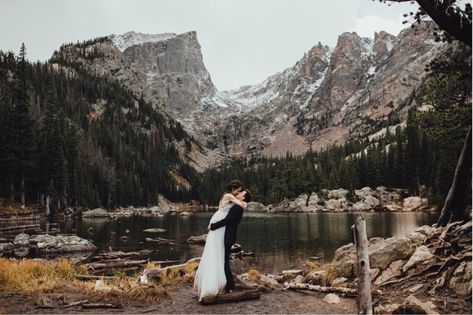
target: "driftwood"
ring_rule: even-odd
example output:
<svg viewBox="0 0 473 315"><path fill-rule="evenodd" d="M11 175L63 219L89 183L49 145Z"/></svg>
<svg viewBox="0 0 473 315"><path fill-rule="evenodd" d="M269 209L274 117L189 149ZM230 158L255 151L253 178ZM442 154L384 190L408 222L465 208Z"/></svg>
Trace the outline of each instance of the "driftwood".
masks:
<svg viewBox="0 0 473 315"><path fill-rule="evenodd" d="M107 276L89 275L84 275L78 274L80 275L76 275L76 278L80 280L93 280L110 279L108 280L118 278L115 276Z"/></svg>
<svg viewBox="0 0 473 315"><path fill-rule="evenodd" d="M361 214L358 214L356 218L354 232L357 255L357 263L356 268L358 276L358 314L373 314L371 290L371 275L369 259L368 242L366 230L366 222L364 218Z"/></svg>
<svg viewBox="0 0 473 315"><path fill-rule="evenodd" d="M305 283L296 283L290 282L292 283L285 283L284 286L283 290L293 289L294 290L305 290L318 292L325 293L336 293L343 294L347 296L357 296L357 290L355 289L340 287L330 287L315 285L313 285Z"/></svg>
<svg viewBox="0 0 473 315"><path fill-rule="evenodd" d="M40 226L39 222L38 224L21 225L11 226L2 227L0 228L0 232L11 231L22 230L38 228L40 227Z"/></svg>
<svg viewBox="0 0 473 315"><path fill-rule="evenodd" d="M167 231L165 229L157 228L151 228L143 230L143 232L150 233L163 233Z"/></svg>
<svg viewBox="0 0 473 315"><path fill-rule="evenodd" d="M147 249L136 252L124 252L120 251L104 252L94 256L92 259L94 261L100 260L115 259L143 257L147 257L157 251L155 250L150 250Z"/></svg>
<svg viewBox="0 0 473 315"><path fill-rule="evenodd" d="M109 261L90 263L84 265L88 268L94 270L101 269L124 268L128 268L132 267L143 266L147 263L147 260L126 260L119 259L115 260Z"/></svg>
<svg viewBox="0 0 473 315"><path fill-rule="evenodd" d="M180 261L178 260L164 260L160 261L149 261L152 263L161 265L164 264L177 263Z"/></svg>
<svg viewBox="0 0 473 315"><path fill-rule="evenodd" d="M215 304L237 302L241 301L259 299L261 294L258 290L246 290L244 291L236 291L228 293L218 295L214 297L205 297L199 302L204 305Z"/></svg>
<svg viewBox="0 0 473 315"><path fill-rule="evenodd" d="M192 244L202 244L202 245L206 243L206 240L207 234L204 234L199 236L195 236L191 235L187 240L187 243Z"/></svg>
<svg viewBox="0 0 473 315"><path fill-rule="evenodd" d="M176 244L172 241L164 238L159 237L157 238L147 238L149 237L145 238L145 241L150 242L154 242L162 244L167 244L174 245Z"/></svg>
<svg viewBox="0 0 473 315"><path fill-rule="evenodd" d="M82 307L87 309L96 308L112 308L119 309L124 307L120 304L116 304L100 303L82 303L81 305Z"/></svg>
<svg viewBox="0 0 473 315"><path fill-rule="evenodd" d="M81 300L73 302L70 303L61 307L62 308L67 308L77 306L84 304L85 304L89 301L86 299L85 300Z"/></svg>

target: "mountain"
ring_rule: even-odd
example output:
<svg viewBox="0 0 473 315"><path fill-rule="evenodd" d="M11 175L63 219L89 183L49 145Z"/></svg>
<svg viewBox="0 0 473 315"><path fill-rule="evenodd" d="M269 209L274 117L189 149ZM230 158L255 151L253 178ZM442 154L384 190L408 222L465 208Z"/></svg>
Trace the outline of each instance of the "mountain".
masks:
<svg viewBox="0 0 473 315"><path fill-rule="evenodd" d="M236 154L252 154L268 156L283 156L288 152L295 154L302 154L310 148L314 150L322 149L334 144L344 144L347 140L364 137L376 132L382 127L404 122L407 116L407 109L412 105L416 92L425 81L427 74L424 69L429 62L444 51L447 44L436 43L427 25L422 25L420 29L406 28L397 37L382 31L375 33L373 39L360 37L359 34L346 32L339 36L336 46L332 49L319 43L308 52L292 67L272 76L260 84L225 93L230 98L244 104L250 102L254 108L237 117L232 117L225 126L217 130L212 143L220 145L224 151Z"/></svg>
<svg viewBox="0 0 473 315"><path fill-rule="evenodd" d="M334 49L320 43L313 47L293 66L271 76L262 83L229 91L217 91L203 62L200 45L195 32L176 34L172 33L151 35L133 32L105 37L103 41L91 43L83 48L87 57L79 56L74 45L65 45L53 56L52 60L63 59L81 63L97 74L117 80L139 97L152 104L154 109L167 114L181 123L183 127L204 148L187 153L187 158L200 170L219 163L230 155L284 156L288 152L299 155L311 148L317 150L352 139L371 135L387 125L401 124L406 118L407 109L411 106L416 92L426 79L424 68L428 62L444 51L446 44L436 43L427 23L415 29L407 28L395 36L382 31L374 34L374 38L364 38L353 32L347 32L340 35Z"/></svg>

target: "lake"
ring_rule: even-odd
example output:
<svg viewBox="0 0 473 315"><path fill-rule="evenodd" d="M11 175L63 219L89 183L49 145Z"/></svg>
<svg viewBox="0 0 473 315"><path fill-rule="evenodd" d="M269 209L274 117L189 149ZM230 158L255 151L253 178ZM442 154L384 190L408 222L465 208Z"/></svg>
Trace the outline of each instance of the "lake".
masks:
<svg viewBox="0 0 473 315"><path fill-rule="evenodd" d="M263 272L277 273L285 269L302 267L310 256L323 255L326 263L331 260L337 248L352 241L350 226L354 224L356 213L311 213L271 214L246 212L239 226L237 242L242 245L244 250L254 252L255 257L244 257L231 263L236 272L244 272L253 267ZM152 260L174 260L185 261L191 258L201 256L204 247L200 245L190 245L185 242L189 236L205 234L208 221L214 212L200 212L189 216L167 215L160 217L149 217L135 216L116 220L100 219L83 219L79 221L70 222L71 226L61 226L61 231L76 233L80 236L92 240L101 251L115 250L132 251L144 249L158 249ZM410 233L420 226L435 223L439 215L435 212L393 213L381 212L383 213L363 213L367 223L368 237L401 237ZM173 240L177 245L170 245L145 242L145 237L159 237ZM164 228L167 232L158 234L142 232L148 228ZM124 241L119 237L127 235L129 240Z"/></svg>

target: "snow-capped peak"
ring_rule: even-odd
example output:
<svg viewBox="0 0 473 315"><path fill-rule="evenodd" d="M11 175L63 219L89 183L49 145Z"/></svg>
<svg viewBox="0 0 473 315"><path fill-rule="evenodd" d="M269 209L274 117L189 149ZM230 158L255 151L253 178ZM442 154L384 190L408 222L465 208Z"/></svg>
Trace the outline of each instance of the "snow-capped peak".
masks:
<svg viewBox="0 0 473 315"><path fill-rule="evenodd" d="M136 45L138 45L149 42L156 42L165 41L172 38L176 37L178 35L175 33L153 34L147 34L139 33L132 31L119 35L112 34L110 37L117 48L122 52L129 47Z"/></svg>

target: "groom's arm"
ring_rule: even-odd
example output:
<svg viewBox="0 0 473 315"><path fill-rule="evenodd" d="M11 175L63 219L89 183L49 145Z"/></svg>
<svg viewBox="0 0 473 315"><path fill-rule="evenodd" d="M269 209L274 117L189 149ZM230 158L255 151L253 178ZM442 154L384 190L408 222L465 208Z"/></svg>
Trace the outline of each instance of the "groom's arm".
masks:
<svg viewBox="0 0 473 315"><path fill-rule="evenodd" d="M226 225L231 222L237 220L238 216L240 211L244 211L242 207L238 205L234 205L230 210L226 217L223 219L214 223L210 224L210 228L211 230L215 230Z"/></svg>

